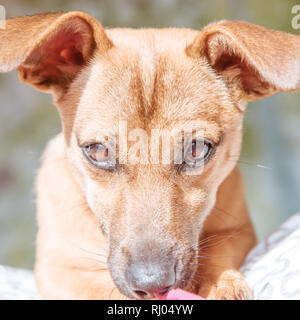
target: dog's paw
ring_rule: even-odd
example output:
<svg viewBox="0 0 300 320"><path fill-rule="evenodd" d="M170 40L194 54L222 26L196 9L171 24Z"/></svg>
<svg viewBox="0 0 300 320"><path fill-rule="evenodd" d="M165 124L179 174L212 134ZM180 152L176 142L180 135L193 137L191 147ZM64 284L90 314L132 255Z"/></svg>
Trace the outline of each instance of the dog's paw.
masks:
<svg viewBox="0 0 300 320"><path fill-rule="evenodd" d="M222 273L216 284L212 287L207 298L207 299L218 300L253 300L253 295L250 289L245 280L240 272L233 270L227 270Z"/></svg>

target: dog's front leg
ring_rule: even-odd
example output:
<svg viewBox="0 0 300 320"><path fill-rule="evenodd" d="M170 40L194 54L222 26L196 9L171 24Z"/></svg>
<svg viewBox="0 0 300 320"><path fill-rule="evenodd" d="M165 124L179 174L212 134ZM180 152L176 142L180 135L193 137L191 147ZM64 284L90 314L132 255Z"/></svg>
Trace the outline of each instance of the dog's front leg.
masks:
<svg viewBox="0 0 300 320"><path fill-rule="evenodd" d="M199 265L195 276L191 283L194 288L200 295L209 299L252 299L252 294L247 284L239 270L244 261L246 256L255 243L255 234L248 213L243 191L243 186L241 177L238 169L235 169L222 184L219 189L215 206L205 222L204 227L203 234L199 242Z"/></svg>

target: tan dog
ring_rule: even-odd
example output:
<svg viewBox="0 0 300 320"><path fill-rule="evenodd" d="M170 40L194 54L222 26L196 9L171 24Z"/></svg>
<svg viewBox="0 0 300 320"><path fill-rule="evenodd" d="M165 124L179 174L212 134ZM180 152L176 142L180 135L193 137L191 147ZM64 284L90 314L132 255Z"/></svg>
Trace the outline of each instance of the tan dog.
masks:
<svg viewBox="0 0 300 320"><path fill-rule="evenodd" d="M208 298L221 299L250 299L251 293L238 270L248 252L255 243L255 236L248 214L243 192L242 180L236 166L241 146L243 116L247 101L265 97L279 91L295 91L300 85L300 37L243 22L222 22L210 25L200 32L187 29L104 29L93 17L81 12L43 14L8 20L6 30L0 30L0 72L7 72L18 68L20 80L42 91L52 93L62 121L63 132L49 143L37 179L38 232L37 245L36 277L40 291L45 298L70 299L150 298L176 287L185 288ZM196 121L204 135L200 149L195 148L196 137L185 146L182 164L125 163L118 157L116 162L109 161L110 147L101 137L118 133L120 121L126 121L129 131L139 127L149 134L152 129L176 129ZM191 156L205 164L201 174L185 174L198 169L186 160Z"/></svg>

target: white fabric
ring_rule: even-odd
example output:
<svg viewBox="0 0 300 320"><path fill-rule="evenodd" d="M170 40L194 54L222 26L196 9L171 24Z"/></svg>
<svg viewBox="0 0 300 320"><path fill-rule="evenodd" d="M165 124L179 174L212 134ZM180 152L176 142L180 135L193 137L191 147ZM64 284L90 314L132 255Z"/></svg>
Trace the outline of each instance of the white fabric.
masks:
<svg viewBox="0 0 300 320"><path fill-rule="evenodd" d="M245 277L254 294L254 298L259 300L270 299L300 299L300 213L293 216L276 231L253 249L248 256L241 270ZM33 275L31 271L0 266L0 299L41 299L35 285Z"/></svg>
<svg viewBox="0 0 300 320"><path fill-rule="evenodd" d="M33 300L40 299L40 297L36 287L33 275L31 271L21 269L17 269L8 267L0 266L0 300Z"/></svg>
<svg viewBox="0 0 300 320"><path fill-rule="evenodd" d="M281 227L253 249L248 256L242 269L245 277L254 294L255 299L261 300L276 299L300 300L300 212L287 220Z"/></svg>

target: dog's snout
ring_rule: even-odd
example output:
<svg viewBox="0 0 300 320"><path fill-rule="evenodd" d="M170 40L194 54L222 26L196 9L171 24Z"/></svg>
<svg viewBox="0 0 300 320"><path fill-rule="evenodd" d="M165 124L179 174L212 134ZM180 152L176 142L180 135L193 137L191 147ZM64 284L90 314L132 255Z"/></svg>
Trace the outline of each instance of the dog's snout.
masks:
<svg viewBox="0 0 300 320"><path fill-rule="evenodd" d="M148 299L153 298L154 296L168 292L175 284L175 267L174 263L168 263L150 262L146 263L138 262L129 264L126 273L126 277L127 283L131 290L137 298Z"/></svg>

